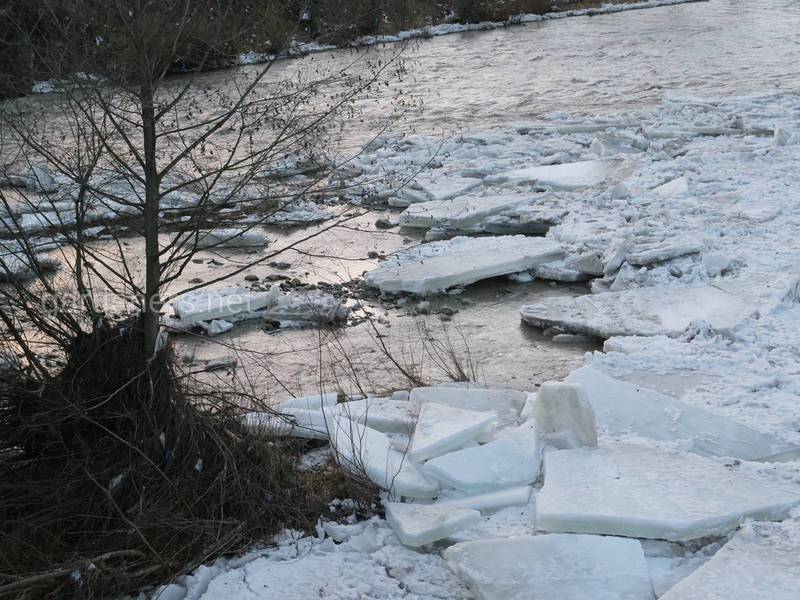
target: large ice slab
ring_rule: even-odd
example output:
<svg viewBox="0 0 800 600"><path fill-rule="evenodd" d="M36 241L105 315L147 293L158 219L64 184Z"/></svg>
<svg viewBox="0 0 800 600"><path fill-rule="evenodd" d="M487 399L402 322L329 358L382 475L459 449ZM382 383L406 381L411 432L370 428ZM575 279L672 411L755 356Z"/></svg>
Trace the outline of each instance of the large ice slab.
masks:
<svg viewBox="0 0 800 600"><path fill-rule="evenodd" d="M650 287L582 296L574 298L547 298L537 304L521 307L522 321L536 327L546 328L555 326L569 332L586 334L606 339L610 337L630 335L664 335L675 337L683 333L692 321L703 320L720 333L727 334L739 323L751 316L770 313L787 297L796 297L797 277L776 275L723 281L710 285L678 285L667 287Z"/></svg>
<svg viewBox="0 0 800 600"><path fill-rule="evenodd" d="M438 456L455 449L483 434L492 430L497 424L497 418L491 413L485 413L461 409L437 403L426 403L420 409L410 448L410 455L417 460L423 461Z"/></svg>
<svg viewBox="0 0 800 600"><path fill-rule="evenodd" d="M320 410L311 410L304 408L286 407L277 412L253 412L245 414L242 421L248 426L258 430L268 435L283 437L291 437L309 439L328 439L330 431L335 428L331 415Z"/></svg>
<svg viewBox="0 0 800 600"><path fill-rule="evenodd" d="M357 474L364 474L374 483L383 489L388 490L394 495L412 498L435 498L438 493L437 485L425 477L415 462L404 453L393 448L390 438L384 434L368 427L360 426L352 426L351 420L337 420L337 428L331 432L331 440L340 462L343 466Z"/></svg>
<svg viewBox="0 0 800 600"><path fill-rule="evenodd" d="M481 494L462 496L443 498L434 504L441 507L463 508L484 511L492 511L511 506L524 506L529 503L532 491L531 486L521 486Z"/></svg>
<svg viewBox="0 0 800 600"><path fill-rule="evenodd" d="M444 556L451 568L481 600L652 600L652 591L645 557L640 543L636 540L588 535L550 534L546 535L463 542L444 550Z"/></svg>
<svg viewBox="0 0 800 600"><path fill-rule="evenodd" d="M196 290L178 297L172 304L175 320L169 321L169 325L178 329L190 328L196 323L222 319L233 322L259 318L280 322L282 326L301 326L309 324L333 324L345 319L350 310L331 295L318 290L283 293L277 285L273 285L269 292L252 291L246 288L232 287Z"/></svg>
<svg viewBox="0 0 800 600"><path fill-rule="evenodd" d="M521 236L475 238L457 237L449 240L430 243L396 253L383 262L374 270L365 274L365 281L368 285L389 293L399 293L403 292L419 294L436 293L458 285L467 285L483 279L531 269L541 264L562 258L564 253L557 243L541 238L530 238Z"/></svg>
<svg viewBox="0 0 800 600"><path fill-rule="evenodd" d="M743 526L728 543L701 567L662 596L662 600L795 600L800 593L800 522L794 520L781 523L749 523Z"/></svg>
<svg viewBox="0 0 800 600"><path fill-rule="evenodd" d="M514 194L486 196L461 196L447 200L433 201L413 204L402 213L398 220L400 225L428 229L434 227L455 231L464 231L479 225L488 217L532 201L530 195Z"/></svg>
<svg viewBox="0 0 800 600"><path fill-rule="evenodd" d="M423 467L424 474L449 486L468 493L480 493L533 483L540 475L541 447L539 436L533 423L527 423L484 445L465 449L443 455L428 461Z"/></svg>
<svg viewBox="0 0 800 600"><path fill-rule="evenodd" d="M792 507L800 503L800 491L797 486L765 476L757 476L699 455L660 451L634 445L621 445L613 447L546 452L544 463L545 483L537 498L536 528L550 532L589 533L682 541L723 534L735 528L746 518L767 520L784 518Z"/></svg>
<svg viewBox="0 0 800 600"><path fill-rule="evenodd" d="M623 159L601 159L554 165L529 167L506 172L487 178L488 183L502 182L519 183L534 183L557 190L573 190L595 186L607 180L618 180L630 175L634 169Z"/></svg>
<svg viewBox="0 0 800 600"><path fill-rule="evenodd" d="M294 409L294 408L310 410L321 410L335 406L338 402L339 398L338 392L329 392L327 393L313 394L295 398L291 398L281 401L276 404L276 410Z"/></svg>
<svg viewBox="0 0 800 600"><path fill-rule="evenodd" d="M176 316L181 322L190 323L220 319L230 320L239 318L252 317L256 313L269 305L272 301L269 292L254 292L246 288L234 287L227 287L214 289L202 289L185 294L175 300L172 304L173 310Z"/></svg>
<svg viewBox="0 0 800 600"><path fill-rule="evenodd" d="M587 399L594 409L597 423L611 434L618 434L628 432L658 440L686 440L692 442L689 451L703 455L730 456L747 460L761 460L792 449L772 436L757 431L723 416L719 416L648 388L618 380L590 366L584 366L572 372L565 381L582 385Z"/></svg>
<svg viewBox="0 0 800 600"><path fill-rule="evenodd" d="M271 302L260 314L266 320L280 322L282 326L302 326L308 324L315 324L324 325L337 323L346 319L350 310L332 295L319 290L297 291L284 294L275 294L271 292Z"/></svg>
<svg viewBox="0 0 800 600"><path fill-rule="evenodd" d="M187 244L196 244L196 249L219 248L225 247L256 248L264 247L267 243L267 238L265 232L255 229L233 228L227 228L223 229L216 229L199 232L196 238L191 237L187 239Z"/></svg>
<svg viewBox="0 0 800 600"><path fill-rule="evenodd" d="M499 426L517 425L520 421L520 414L527 399L527 393L515 390L486 388L446 387L431 387L415 388L411 391L410 398L411 402L419 407L431 402L473 411L496 414L499 420Z"/></svg>
<svg viewBox="0 0 800 600"><path fill-rule="evenodd" d="M432 505L410 504L391 502L386 504L386 518L402 543L408 546L417 547L440 540L477 523L482 519L479 511L467 509L457 509Z"/></svg>
<svg viewBox="0 0 800 600"><path fill-rule="evenodd" d="M416 405L406 400L398 400L386 398L368 398L360 400L345 402L338 405L334 411L335 414L340 415L358 423L364 424L376 430L386 433L398 433L409 434L413 432L417 419L418 409Z"/></svg>

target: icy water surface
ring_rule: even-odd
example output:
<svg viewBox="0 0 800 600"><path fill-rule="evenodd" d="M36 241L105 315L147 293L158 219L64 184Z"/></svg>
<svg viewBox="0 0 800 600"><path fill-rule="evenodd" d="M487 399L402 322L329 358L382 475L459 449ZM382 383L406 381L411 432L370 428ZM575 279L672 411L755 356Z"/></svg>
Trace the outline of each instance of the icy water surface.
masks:
<svg viewBox="0 0 800 600"><path fill-rule="evenodd" d="M449 133L542 118L554 113L587 114L658 103L671 90L697 91L702 94L729 94L769 88L793 88L800 85L800 1L714 0L707 2L589 17L571 18L492 31L450 35L411 43L402 53L410 75L396 87L422 104L394 125L394 130ZM500 280L469 287L464 296L477 303L463 307L457 297L440 301L460 309L448 327L457 339L466 341L471 355L491 382L529 387L544 380L560 378L579 365L588 346L555 344L519 325L518 307L546 295L583 293L582 289L542 284L516 286ZM243 363L266 360L292 390L320 387L320 380L332 377L319 350L321 336L315 331L287 331L266 335L255 326L239 325L226 341L263 353L258 359L241 355ZM403 245L401 234L375 232L365 220L359 232L343 231L315 242L317 250L351 258L365 257L369 250L391 251ZM377 349L373 327L363 325L344 329L334 342L324 335L328 357L344 348L388 387L394 384L380 367L386 360ZM373 260L325 260L295 255L290 273L305 281L348 279L375 264ZM420 346L415 325L404 309L385 309L379 305L371 308L389 327L376 322L379 333L405 354ZM352 60L352 51L314 55L279 65L274 76L286 76L296 69ZM386 101L366 104L364 125L347 129L354 147L373 133L369 124L380 118L392 95L387 91ZM232 349L220 349L216 342L189 342L200 358ZM392 57L399 47L389 45L365 51ZM439 327L437 317L430 316L431 328ZM266 369L252 369L263 376Z"/></svg>
<svg viewBox="0 0 800 600"><path fill-rule="evenodd" d="M424 109L406 117L400 127L427 133L455 127L464 130L540 118L552 112L595 113L656 103L670 90L695 90L703 94L727 94L774 88L792 89L800 85L800 2L795 0L714 0L590 17L567 18L490 31L450 35L412 42L403 53L410 75L396 86L410 96L422 100ZM329 60L352 61L352 52L344 51L335 54L312 55L301 61L289 61L276 69L276 74ZM388 45L379 51L388 57L397 51L397 45ZM382 105L368 104L367 112L377 117Z"/></svg>

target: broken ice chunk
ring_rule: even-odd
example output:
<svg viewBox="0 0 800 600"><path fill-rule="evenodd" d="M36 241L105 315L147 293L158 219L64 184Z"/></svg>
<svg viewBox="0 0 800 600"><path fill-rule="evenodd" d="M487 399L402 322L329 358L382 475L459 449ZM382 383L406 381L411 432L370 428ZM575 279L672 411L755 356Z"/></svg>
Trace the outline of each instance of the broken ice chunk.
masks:
<svg viewBox="0 0 800 600"><path fill-rule="evenodd" d="M431 402L421 406L410 449L410 454L414 459L422 461L432 458L461 447L481 434L487 433L497 426L497 417L491 413L483 413L455 408L451 406Z"/></svg>
<svg viewBox="0 0 800 600"><path fill-rule="evenodd" d="M609 179L622 179L630 175L635 167L621 159L602 159L557 165L528 167L498 174L487 178L487 183L535 183L549 187L554 190L573 190L595 186Z"/></svg>
<svg viewBox="0 0 800 600"><path fill-rule="evenodd" d="M389 293L407 292L416 294L439 293L451 287L470 284L480 280L531 269L539 265L563 257L563 251L557 243L541 238L530 238L521 236L475 238L457 237L449 240L423 244L415 248L400 251L391 256L374 270L367 273L364 279L367 285Z"/></svg>
<svg viewBox="0 0 800 600"><path fill-rule="evenodd" d="M185 323L194 323L200 321L210 321L215 319L238 320L255 315L271 303L270 293L266 292L254 292L245 288L233 287L214 289L202 289L185 294L174 301L172 305L176 317Z"/></svg>
<svg viewBox="0 0 800 600"><path fill-rule="evenodd" d="M527 393L516 390L483 388L445 387L432 387L416 388L411 391L410 399L412 403L419 407L431 402L466 410L488 413L497 416L500 427L519 425L520 419L520 413L527 399Z"/></svg>
<svg viewBox="0 0 800 600"><path fill-rule="evenodd" d="M780 523L748 523L721 549L705 564L662 596L662 600L796 600L800 586L800 530L797 520Z"/></svg>
<svg viewBox="0 0 800 600"><path fill-rule="evenodd" d="M449 507L440 507L433 505L410 504L391 502L386 504L386 519L402 543L408 546L417 547L437 541L478 523L481 519L480 513L476 510L464 509L456 509Z"/></svg>
<svg viewBox="0 0 800 600"><path fill-rule="evenodd" d="M688 192L688 182L685 176L682 176L665 183L652 190L655 195L662 199L668 199Z"/></svg>
<svg viewBox="0 0 800 600"><path fill-rule="evenodd" d="M369 398L360 400L341 403L336 408L335 413L385 433L400 433L409 434L413 432L417 417L417 407L407 400L401 400L377 398Z"/></svg>
<svg viewBox="0 0 800 600"><path fill-rule="evenodd" d="M541 385L532 409L532 414L538 429L548 441L560 448L567 448L581 446L597 447L597 435L594 410L588 400L583 387L579 384L546 382Z"/></svg>
<svg viewBox="0 0 800 600"><path fill-rule="evenodd" d="M388 490L394 495L412 498L435 498L438 493L437 485L424 476L415 462L405 454L392 447L391 439L384 434L368 427L360 426L353 426L349 420L340 420L335 430L331 432L331 440L341 465L359 475L365 475L374 483L383 489Z"/></svg>
<svg viewBox="0 0 800 600"><path fill-rule="evenodd" d="M484 445L452 452L431 460L424 465L423 472L430 477L459 490L469 493L477 493L533 483L540 474L541 447L538 434L533 423L528 423L505 433L497 439Z"/></svg>
<svg viewBox="0 0 800 600"><path fill-rule="evenodd" d="M730 334L735 326L754 314L766 314L777 308L784 299L796 295L797 277L790 275L770 275L723 280L714 285L675 285L667 287L651 287L588 295L574 298L547 298L537 304L521 307L521 317L524 322L543 329L554 326L571 333L581 333L606 339L610 337L633 335L664 335L675 337L681 335L692 322L701 319L707 321L713 329L722 334Z"/></svg>
<svg viewBox="0 0 800 600"><path fill-rule="evenodd" d="M492 511L511 506L522 506L527 505L530 500L532 489L530 486L522 486L475 495L452 497L437 501L434 505L444 507L465 508L483 511Z"/></svg>
<svg viewBox="0 0 800 600"><path fill-rule="evenodd" d="M444 557L455 572L481 600L652 600L652 590L646 562L640 542L628 539L587 535L550 534L546 535L463 542L444 550Z"/></svg>
<svg viewBox="0 0 800 600"><path fill-rule="evenodd" d="M590 533L631 537L687 541L713 535L722 535L734 529L746 518L767 520L784 518L791 508L800 503L800 494L795 485L765 476L754 475L697 455L662 451L634 445L619 445L611 447L554 451L546 453L544 463L545 483L537 498L536 528L549 532Z"/></svg>
<svg viewBox="0 0 800 600"><path fill-rule="evenodd" d="M254 229L234 228L218 229L197 232L197 238L191 236L186 240L185 245L189 245L196 242L196 249L242 247L249 248L264 247L267 243L267 239L266 234L262 231Z"/></svg>
<svg viewBox="0 0 800 600"><path fill-rule="evenodd" d="M428 228L436 227L450 231L465 231L480 225L488 217L522 204L531 202L530 195L512 194L489 196L461 196L447 200L433 201L413 204L402 213L399 218L399 224L409 227Z"/></svg>
<svg viewBox="0 0 800 600"><path fill-rule="evenodd" d="M723 416L719 416L643 386L631 384L609 376L590 366L585 366L572 372L565 381L582 385L588 400L594 410L598 424L613 435L629 432L652 439L669 441L686 440L692 443L688 451L707 456L730 456L748 460L762 460L773 455L794 449L773 436L759 432Z"/></svg>
<svg viewBox="0 0 800 600"><path fill-rule="evenodd" d="M292 398L279 402L276 406L276 410L280 411L292 408L311 410L322 410L336 405L338 401L339 396L338 392L325 393L309 395L297 398Z"/></svg>

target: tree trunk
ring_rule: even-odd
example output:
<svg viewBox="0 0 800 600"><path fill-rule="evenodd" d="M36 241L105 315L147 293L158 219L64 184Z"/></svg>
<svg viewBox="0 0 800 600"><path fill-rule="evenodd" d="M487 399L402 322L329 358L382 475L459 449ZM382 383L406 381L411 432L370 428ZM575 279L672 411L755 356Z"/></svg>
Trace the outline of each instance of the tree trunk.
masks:
<svg viewBox="0 0 800 600"><path fill-rule="evenodd" d="M144 346L145 356L151 356L155 351L159 332L161 308L160 291L159 219L160 197L160 181L156 158L156 122L152 87L146 83L142 83L140 91L141 97L145 172L145 199L143 212L146 262L145 269L145 293L143 310Z"/></svg>

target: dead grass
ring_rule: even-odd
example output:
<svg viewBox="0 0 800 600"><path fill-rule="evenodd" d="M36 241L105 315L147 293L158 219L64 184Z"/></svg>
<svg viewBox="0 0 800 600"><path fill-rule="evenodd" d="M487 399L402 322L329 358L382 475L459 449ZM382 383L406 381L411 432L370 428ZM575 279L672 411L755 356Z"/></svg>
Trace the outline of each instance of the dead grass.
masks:
<svg viewBox="0 0 800 600"><path fill-rule="evenodd" d="M308 444L264 437L242 426L238 399L181 378L168 349L142 369L134 350L142 345L133 327L100 330L75 342L64 370L50 381L41 381L19 372L3 378L0 420L0 598L101 598L169 580L221 555L237 553L287 527L311 530L334 498L352 498L369 508L374 499L374 489L343 475L333 467L307 472L298 469L298 459Z"/></svg>

